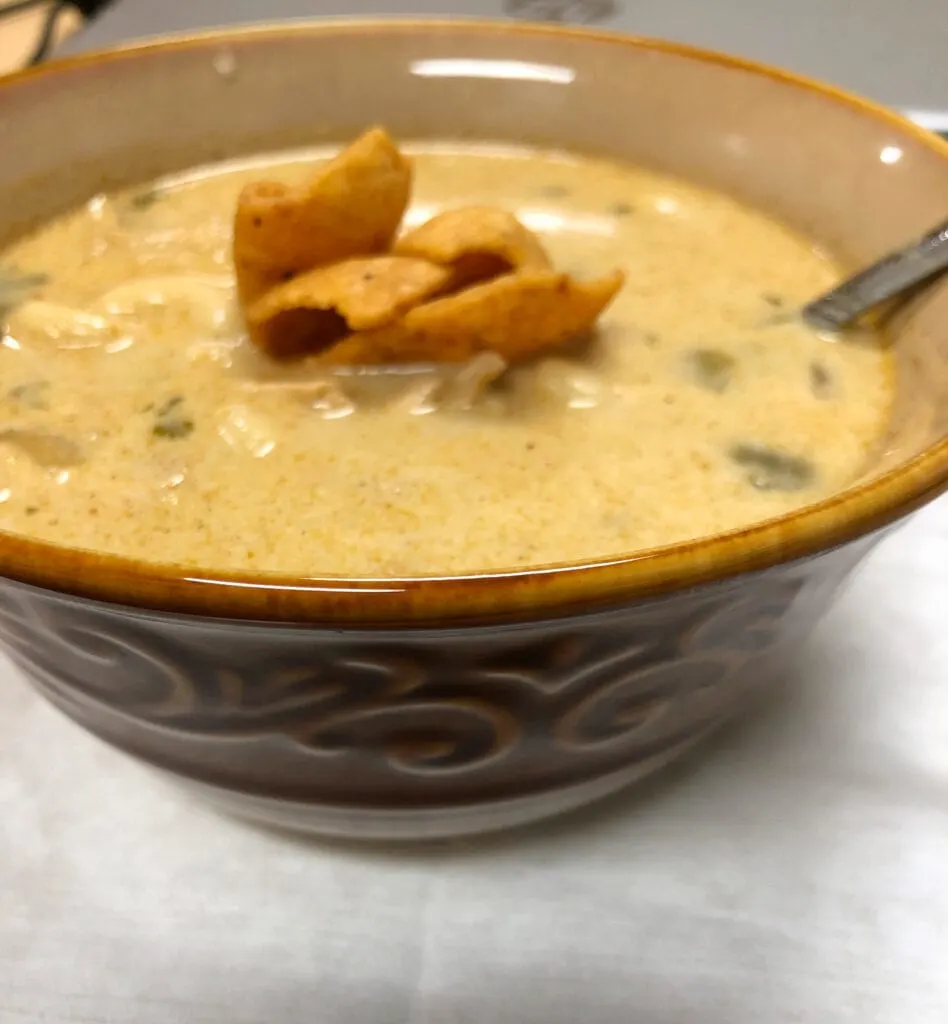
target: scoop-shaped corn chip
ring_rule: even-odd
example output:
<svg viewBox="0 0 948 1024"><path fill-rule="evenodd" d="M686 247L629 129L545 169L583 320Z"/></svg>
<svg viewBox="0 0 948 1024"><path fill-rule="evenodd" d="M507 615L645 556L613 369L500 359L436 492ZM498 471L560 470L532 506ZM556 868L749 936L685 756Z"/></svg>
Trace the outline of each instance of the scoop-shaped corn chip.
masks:
<svg viewBox="0 0 948 1024"><path fill-rule="evenodd" d="M233 253L240 300L245 306L274 286L297 274L331 262L384 252L389 248L408 203L412 176L411 166L386 133L378 128L370 130L321 168L312 179L297 187L266 181L248 184L238 199L234 225Z"/></svg>
<svg viewBox="0 0 948 1024"><path fill-rule="evenodd" d="M505 275L458 293L410 309L402 318L387 326L350 335L323 351L318 360L333 365L357 365L424 362L462 362L483 351L493 351L512 364L564 343L590 329L622 285L624 277L620 271L592 282L576 282L567 275L548 271L531 271Z"/></svg>
<svg viewBox="0 0 948 1024"><path fill-rule="evenodd" d="M405 255L420 257L452 268L454 272L454 286L458 287L490 279L504 273L522 270L550 270L551 263L538 238L512 214L502 209L484 206L469 206L440 213L396 241L392 251Z"/></svg>
<svg viewBox="0 0 948 1024"><path fill-rule="evenodd" d="M449 270L421 259L399 256L379 256L344 261L312 270L272 289L250 306L246 318L251 340L270 355L280 359L321 351L351 332L381 327L394 321L407 310L444 289L452 275Z"/></svg>

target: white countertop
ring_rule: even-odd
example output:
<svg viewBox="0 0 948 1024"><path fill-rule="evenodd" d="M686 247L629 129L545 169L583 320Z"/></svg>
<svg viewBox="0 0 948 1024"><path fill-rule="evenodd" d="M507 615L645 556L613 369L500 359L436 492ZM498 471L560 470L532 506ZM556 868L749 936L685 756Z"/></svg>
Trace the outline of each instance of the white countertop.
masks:
<svg viewBox="0 0 948 1024"><path fill-rule="evenodd" d="M948 500L941 500L879 548L799 659L791 684L764 708L684 766L655 783L573 817L505 837L416 849L366 848L305 842L217 818L78 730L39 700L4 662L0 670L0 1024L680 1024L946 1024L948 1009ZM176 28L186 7L197 20L222 21L223 3L126 0L87 35L90 45L112 30L154 31L160 6ZM931 39L918 41L928 68L867 89L891 101L934 106L928 70L944 78L948 64ZM880 19L871 31L898 50L910 15L873 2ZM720 46L708 4L700 31L683 14L697 6L672 4L691 37ZM879 54L857 69L845 51L837 75L858 88ZM793 4L797 52L819 33ZM652 31L658 5L639 4L645 31ZM755 50L736 35L728 48Z"/></svg>
<svg viewBox="0 0 948 1024"><path fill-rule="evenodd" d="M928 509L881 547L801 656L789 688L701 755L656 783L564 820L505 837L416 849L350 847L297 840L215 817L63 720L6 672L0 684L0 1020L7 1024L626 1024L946 1024L948 1005L948 501Z"/></svg>

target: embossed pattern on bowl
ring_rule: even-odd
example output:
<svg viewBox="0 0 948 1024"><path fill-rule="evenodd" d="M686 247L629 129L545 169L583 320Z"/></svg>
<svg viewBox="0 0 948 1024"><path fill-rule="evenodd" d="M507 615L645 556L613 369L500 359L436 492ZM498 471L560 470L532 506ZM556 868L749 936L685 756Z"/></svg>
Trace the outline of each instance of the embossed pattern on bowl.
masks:
<svg viewBox="0 0 948 1024"><path fill-rule="evenodd" d="M107 742L200 787L203 794L239 813L319 832L389 838L458 834L528 820L604 794L671 760L736 713L777 678L786 649L799 641L863 551L864 543L785 570L630 607L552 621L446 630L350 632L209 620L112 607L12 584L0 591L0 639L17 664L55 705Z"/></svg>

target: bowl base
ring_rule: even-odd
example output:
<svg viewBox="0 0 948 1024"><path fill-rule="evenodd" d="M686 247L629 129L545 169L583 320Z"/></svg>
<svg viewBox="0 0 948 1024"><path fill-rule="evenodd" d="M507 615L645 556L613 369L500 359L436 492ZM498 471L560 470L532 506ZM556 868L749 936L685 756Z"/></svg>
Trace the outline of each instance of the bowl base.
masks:
<svg viewBox="0 0 948 1024"><path fill-rule="evenodd" d="M609 774L569 787L507 800L467 805L401 809L323 805L244 793L161 772L164 777L225 814L257 824L307 835L337 839L376 841L424 841L467 837L519 827L574 810L610 795L654 773L679 757L704 737L697 736L664 751L659 755Z"/></svg>

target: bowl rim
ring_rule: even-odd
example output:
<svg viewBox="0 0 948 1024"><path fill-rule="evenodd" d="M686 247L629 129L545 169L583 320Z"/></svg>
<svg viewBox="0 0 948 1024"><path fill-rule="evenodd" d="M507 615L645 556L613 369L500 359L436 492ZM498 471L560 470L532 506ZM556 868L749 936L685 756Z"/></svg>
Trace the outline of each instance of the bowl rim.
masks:
<svg viewBox="0 0 948 1024"><path fill-rule="evenodd" d="M948 436L870 482L857 484L812 505L735 530L670 545L595 560L457 575L401 578L309 577L257 571L223 572L168 563L156 563L83 549L65 547L0 530L0 577L68 595L134 608L212 618L374 629L493 624L555 618L667 594L812 557L883 528L948 490ZM834 86L766 64L686 44L588 28L494 20L402 17L308 19L157 36L58 60L9 75L0 84L0 94L12 86L85 72L109 63L134 61L140 56L288 38L359 33L402 35L434 33L563 38L584 45L606 44L675 55L776 80L856 110L915 140L948 163L948 142L884 106Z"/></svg>

